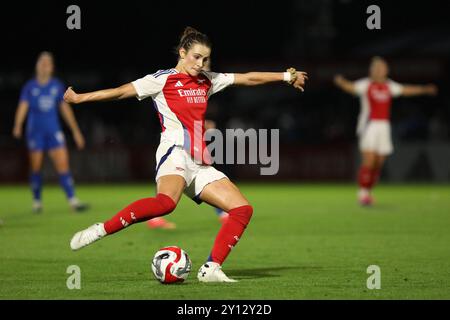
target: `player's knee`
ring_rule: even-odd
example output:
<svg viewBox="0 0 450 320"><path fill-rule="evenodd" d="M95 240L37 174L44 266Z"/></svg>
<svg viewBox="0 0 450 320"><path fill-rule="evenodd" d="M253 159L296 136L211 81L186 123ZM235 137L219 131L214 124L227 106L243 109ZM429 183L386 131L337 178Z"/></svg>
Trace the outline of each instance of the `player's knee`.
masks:
<svg viewBox="0 0 450 320"><path fill-rule="evenodd" d="M172 212L176 207L176 202L170 197L169 196L162 193L158 193L156 197L161 207L161 210L162 214L168 214Z"/></svg>
<svg viewBox="0 0 450 320"><path fill-rule="evenodd" d="M235 197L228 202L228 208L225 209L228 211L230 211L237 208L244 207L250 207L251 209L251 206L247 199L245 197L241 196L239 197Z"/></svg>
<svg viewBox="0 0 450 320"><path fill-rule="evenodd" d="M248 219L249 220L250 220L253 214L253 207L249 204L244 206L245 210L245 214Z"/></svg>
<svg viewBox="0 0 450 320"><path fill-rule="evenodd" d="M238 217L244 221L242 222L247 222L244 224L247 224L250 220L253 214L253 208L251 205L247 204L247 205L240 206L233 209L229 211L229 214Z"/></svg>

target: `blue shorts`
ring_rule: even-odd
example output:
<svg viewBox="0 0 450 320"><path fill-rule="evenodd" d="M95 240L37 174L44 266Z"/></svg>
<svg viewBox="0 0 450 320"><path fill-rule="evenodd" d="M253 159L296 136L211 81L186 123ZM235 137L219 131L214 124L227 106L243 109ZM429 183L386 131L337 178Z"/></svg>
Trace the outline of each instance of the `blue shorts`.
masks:
<svg viewBox="0 0 450 320"><path fill-rule="evenodd" d="M27 135L27 144L29 151L45 151L65 146L65 138L63 132L60 130L55 132L29 133Z"/></svg>

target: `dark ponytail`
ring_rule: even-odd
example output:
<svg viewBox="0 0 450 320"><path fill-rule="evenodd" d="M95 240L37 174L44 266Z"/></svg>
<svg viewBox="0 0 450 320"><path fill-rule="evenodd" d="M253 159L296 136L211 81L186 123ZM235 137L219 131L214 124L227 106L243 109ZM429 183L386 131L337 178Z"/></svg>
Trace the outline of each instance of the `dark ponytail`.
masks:
<svg viewBox="0 0 450 320"><path fill-rule="evenodd" d="M193 28L189 26L184 29L184 30L180 38L179 44L176 48L176 54L179 54L179 50L182 48L186 50L187 51L189 51L194 44L200 44L204 45L210 49L212 45L208 37L204 34Z"/></svg>

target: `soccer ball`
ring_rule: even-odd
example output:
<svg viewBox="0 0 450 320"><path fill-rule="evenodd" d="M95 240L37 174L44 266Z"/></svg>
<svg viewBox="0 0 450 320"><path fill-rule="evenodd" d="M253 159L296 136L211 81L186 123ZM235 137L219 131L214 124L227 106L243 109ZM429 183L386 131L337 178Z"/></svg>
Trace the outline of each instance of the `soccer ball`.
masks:
<svg viewBox="0 0 450 320"><path fill-rule="evenodd" d="M155 277L162 283L166 284L179 282L183 282L188 276L191 270L192 263L188 255L185 251L180 248L176 246L168 246L160 249L154 256L152 262L152 270Z"/></svg>

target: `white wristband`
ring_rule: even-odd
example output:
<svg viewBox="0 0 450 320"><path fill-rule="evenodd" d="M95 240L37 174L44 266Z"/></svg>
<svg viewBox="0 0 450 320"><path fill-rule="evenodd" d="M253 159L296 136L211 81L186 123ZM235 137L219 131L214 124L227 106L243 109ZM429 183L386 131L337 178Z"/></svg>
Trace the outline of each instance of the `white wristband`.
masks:
<svg viewBox="0 0 450 320"><path fill-rule="evenodd" d="M290 72L284 72L283 75L283 81L290 82L292 78L292 76Z"/></svg>

